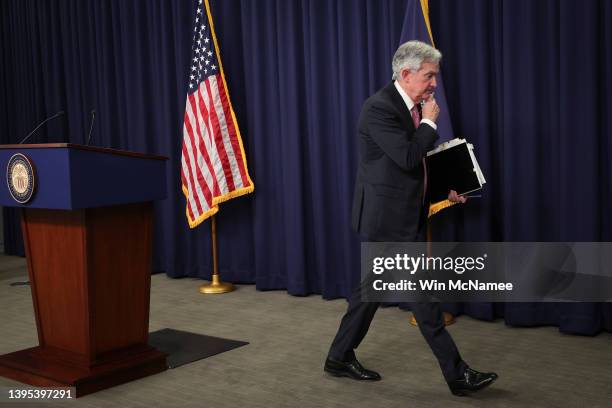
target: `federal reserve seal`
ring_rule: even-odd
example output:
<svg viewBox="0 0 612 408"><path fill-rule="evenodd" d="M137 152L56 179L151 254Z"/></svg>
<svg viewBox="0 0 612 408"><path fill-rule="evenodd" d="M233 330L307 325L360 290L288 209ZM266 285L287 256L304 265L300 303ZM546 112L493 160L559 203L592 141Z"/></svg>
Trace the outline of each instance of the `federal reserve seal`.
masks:
<svg viewBox="0 0 612 408"><path fill-rule="evenodd" d="M30 159L22 153L15 153L10 159L7 166L7 182L10 194L14 200L21 204L24 204L30 201L35 191L35 170Z"/></svg>

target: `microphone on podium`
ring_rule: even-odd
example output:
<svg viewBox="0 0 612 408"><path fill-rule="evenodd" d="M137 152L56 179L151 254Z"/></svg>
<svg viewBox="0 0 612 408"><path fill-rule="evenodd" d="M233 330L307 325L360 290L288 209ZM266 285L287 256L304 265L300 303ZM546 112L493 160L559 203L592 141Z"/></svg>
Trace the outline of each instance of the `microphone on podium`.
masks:
<svg viewBox="0 0 612 408"><path fill-rule="evenodd" d="M92 108L91 113L91 117L90 128L88 136L86 142L85 146L89 146L92 134L93 127L95 119L96 110Z"/></svg>
<svg viewBox="0 0 612 408"><path fill-rule="evenodd" d="M27 140L44 124L49 121L65 114L66 113L62 110L49 117L44 120L37 126L27 135L17 144L22 144Z"/></svg>

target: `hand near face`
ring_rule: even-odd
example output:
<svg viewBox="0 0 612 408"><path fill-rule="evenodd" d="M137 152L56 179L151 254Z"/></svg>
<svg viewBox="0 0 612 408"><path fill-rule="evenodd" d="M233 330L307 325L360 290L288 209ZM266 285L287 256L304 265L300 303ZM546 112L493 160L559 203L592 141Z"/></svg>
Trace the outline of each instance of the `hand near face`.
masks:
<svg viewBox="0 0 612 408"><path fill-rule="evenodd" d="M439 115L440 109L432 93L428 98L425 103L422 107L422 118L431 120L435 123Z"/></svg>

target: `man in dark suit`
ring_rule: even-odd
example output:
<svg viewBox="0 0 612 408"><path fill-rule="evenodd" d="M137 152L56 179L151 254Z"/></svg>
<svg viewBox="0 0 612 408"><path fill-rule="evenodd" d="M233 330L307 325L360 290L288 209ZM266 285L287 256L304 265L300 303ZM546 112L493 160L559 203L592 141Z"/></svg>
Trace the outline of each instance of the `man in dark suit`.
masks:
<svg viewBox="0 0 612 408"><path fill-rule="evenodd" d="M438 138L436 122L440 110L433 96L442 53L427 44L416 41L409 41L398 48L392 60L393 81L365 101L358 124L360 158L353 201L352 226L366 241L425 242L429 203L427 199L425 157ZM470 369L462 359L452 338L446 330L439 304L433 302L411 303L411 308L420 330L436 357L451 391L454 395L464 395L466 391L477 391L492 383L498 376L494 373L483 373ZM362 301L362 291L367 290L365 280L352 293L347 311L343 318L326 360L324 370L334 376L345 376L359 380L380 380L380 375L363 367L357 360L354 351L365 336L379 303ZM464 203L467 199L450 190L448 200Z"/></svg>

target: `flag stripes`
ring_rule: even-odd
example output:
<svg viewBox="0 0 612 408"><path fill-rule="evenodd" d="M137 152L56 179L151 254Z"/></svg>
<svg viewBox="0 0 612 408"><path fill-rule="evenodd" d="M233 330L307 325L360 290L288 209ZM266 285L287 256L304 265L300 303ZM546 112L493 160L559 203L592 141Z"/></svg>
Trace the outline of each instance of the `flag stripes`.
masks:
<svg viewBox="0 0 612 408"><path fill-rule="evenodd" d="M186 215L191 228L197 226L204 220L218 211L218 204L235 197L252 192L255 187L249 175L240 132L230 100L223 72L208 2L200 3L196 15L192 49L193 53L189 74L189 88L186 100L183 124L183 139L181 163L181 174L182 188L186 198Z"/></svg>

